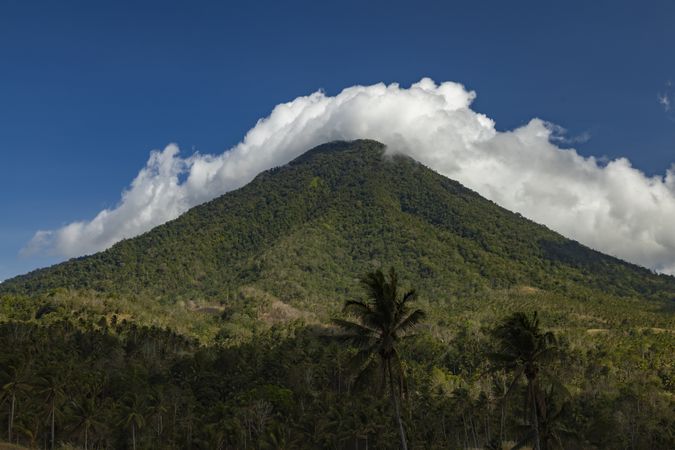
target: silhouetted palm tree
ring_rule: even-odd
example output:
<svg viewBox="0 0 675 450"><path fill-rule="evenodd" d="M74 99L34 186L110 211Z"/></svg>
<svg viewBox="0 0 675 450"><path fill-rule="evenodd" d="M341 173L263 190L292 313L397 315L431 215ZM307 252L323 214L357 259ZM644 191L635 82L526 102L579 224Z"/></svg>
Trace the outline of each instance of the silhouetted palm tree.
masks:
<svg viewBox="0 0 675 450"><path fill-rule="evenodd" d="M570 393L557 379L551 379L549 384L542 389L542 394L545 400L546 410L546 415L540 418L540 435L543 448L551 449L555 448L562 449L566 448L564 440L578 447L579 441L579 434L573 429L567 427L563 421L568 412L570 404Z"/></svg>
<svg viewBox="0 0 675 450"><path fill-rule="evenodd" d="M490 354L497 368L513 371L515 376L506 394L510 393L517 382L524 375L527 381L526 404L526 412L531 430L522 442L533 441L537 450L542 450L542 441L540 437L540 425L542 418L546 419L546 401L538 386L538 376L542 366L551 359L556 349L556 340L554 334L550 332L544 332L540 329L538 316L536 311L530 316L521 312L516 312L505 319L493 331L499 348L497 353Z"/></svg>
<svg viewBox="0 0 675 450"><path fill-rule="evenodd" d="M402 448L407 450L407 442L400 409L400 401L403 391L404 373L397 347L399 340L415 327L426 316L421 309L411 310L410 303L417 297L414 289L399 295L397 274L392 267L387 280L381 270L369 273L360 281L366 292L366 299L347 301L345 305L345 312L350 313L356 317L357 322L337 319L333 322L346 332L341 336L358 349L354 359L359 369L359 377L375 364L379 363L383 388L388 385L389 391L397 422Z"/></svg>
<svg viewBox="0 0 675 450"><path fill-rule="evenodd" d="M132 446L133 450L136 450L136 432L145 425L145 419L147 411L147 407L146 400L143 396L133 392L129 392L124 398L121 406L122 418L120 425L129 426L131 430Z"/></svg>
<svg viewBox="0 0 675 450"><path fill-rule="evenodd" d="M8 442L12 443L12 437L17 402L16 400L18 394L31 390L31 385L29 382L29 369L30 361L27 359L20 359L14 363L3 364L4 368L0 370L0 385L3 396L7 398L9 404L8 427Z"/></svg>
<svg viewBox="0 0 675 450"><path fill-rule="evenodd" d="M102 410L95 393L89 393L75 400L71 400L71 413L76 422L74 426L75 431L83 430L84 434L84 450L88 450L89 446L89 430L104 426L101 420Z"/></svg>
<svg viewBox="0 0 675 450"><path fill-rule="evenodd" d="M38 379L38 385L39 391L45 398L45 402L48 406L49 410L48 417L50 421L50 448L55 449L55 416L57 412L57 404L60 403L65 395L64 388L66 383L65 378L52 367L48 367Z"/></svg>

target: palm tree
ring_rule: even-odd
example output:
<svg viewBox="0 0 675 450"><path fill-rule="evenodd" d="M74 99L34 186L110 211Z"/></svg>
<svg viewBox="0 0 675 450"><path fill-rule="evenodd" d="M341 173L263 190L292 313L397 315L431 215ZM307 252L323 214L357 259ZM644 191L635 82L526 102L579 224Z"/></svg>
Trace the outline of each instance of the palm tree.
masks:
<svg viewBox="0 0 675 450"><path fill-rule="evenodd" d="M58 402L65 396L64 388L65 386L65 379L53 368L48 368L43 375L38 378L38 385L40 389L40 393L45 396L45 403L49 406L50 432L50 448L55 449L55 416Z"/></svg>
<svg viewBox="0 0 675 450"><path fill-rule="evenodd" d="M16 408L16 401L17 395L30 390L31 386L29 383L29 367L30 363L27 359L18 361L17 363L7 364L4 369L0 370L0 387L4 397L8 398L9 402L8 431L8 436L7 441L11 444Z"/></svg>
<svg viewBox="0 0 675 450"><path fill-rule="evenodd" d="M578 443L578 432L565 426L563 422L564 417L567 412L570 405L570 393L561 383L556 380L552 380L550 384L543 389L543 396L546 401L547 411L547 415L540 419L541 426L540 429L541 438L544 448L565 448L563 441L569 441Z"/></svg>
<svg viewBox="0 0 675 450"><path fill-rule="evenodd" d="M380 269L365 275L361 282L366 292L366 299L347 301L344 308L346 312L356 316L357 322L335 319L334 323L346 333L340 336L359 350L353 359L359 370L358 378L379 362L383 389L388 385L403 450L407 450L407 442L400 409L400 402L403 392L404 375L401 361L397 348L398 342L424 318L425 313L421 309L411 310L410 303L417 297L414 289L399 295L397 274L392 267L388 280Z"/></svg>
<svg viewBox="0 0 675 450"><path fill-rule="evenodd" d="M76 400L71 400L72 413L76 421L74 428L77 431L83 429L84 433L84 450L88 450L89 446L89 430L104 426L100 419L102 412L101 406L97 400L97 394L93 393L89 393Z"/></svg>
<svg viewBox="0 0 675 450"><path fill-rule="evenodd" d="M550 332L544 332L540 329L538 316L536 311L530 316L521 312L517 312L507 317L493 330L493 334L497 341L498 352L490 355L497 369L503 369L514 372L515 376L508 390L507 396L524 374L527 382L526 401L526 415L530 425L530 432L516 447L523 445L527 441L533 440L536 450L542 450L542 442L540 438L540 425L546 417L546 401L538 386L538 375L543 365L551 359L556 349L556 340L554 334Z"/></svg>
<svg viewBox="0 0 675 450"><path fill-rule="evenodd" d="M168 410L166 402L166 397L161 387L159 386L153 386L152 391L147 399L149 399L148 410L149 416L155 419L155 430L157 434L157 445L159 445L161 440L164 425L163 418Z"/></svg>
<svg viewBox="0 0 675 450"><path fill-rule="evenodd" d="M136 433L137 429L141 429L145 424L145 418L147 411L146 399L143 396L136 393L128 393L125 397L121 408L122 416L121 424L125 426L130 426L131 429L132 445L133 450L136 450Z"/></svg>

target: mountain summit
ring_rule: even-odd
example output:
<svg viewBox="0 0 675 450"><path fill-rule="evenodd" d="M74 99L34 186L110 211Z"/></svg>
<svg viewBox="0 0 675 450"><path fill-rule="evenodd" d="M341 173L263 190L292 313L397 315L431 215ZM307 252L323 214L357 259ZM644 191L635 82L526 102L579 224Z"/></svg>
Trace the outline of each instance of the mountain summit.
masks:
<svg viewBox="0 0 675 450"><path fill-rule="evenodd" d="M406 156L388 154L384 145L368 139L349 142L332 142L313 148L287 165L262 172L249 185L194 208L178 218L140 236L120 242L108 250L17 277L0 284L0 292L34 294L57 288L90 289L105 293L149 297L167 301L199 299L216 300L245 286L254 286L285 300L302 299L335 300L353 296L354 278L376 266L397 266L404 277L433 297L521 286L582 296L590 290L608 292L617 296L671 299L675 296L675 280L592 250L494 204L456 182L442 176Z"/></svg>

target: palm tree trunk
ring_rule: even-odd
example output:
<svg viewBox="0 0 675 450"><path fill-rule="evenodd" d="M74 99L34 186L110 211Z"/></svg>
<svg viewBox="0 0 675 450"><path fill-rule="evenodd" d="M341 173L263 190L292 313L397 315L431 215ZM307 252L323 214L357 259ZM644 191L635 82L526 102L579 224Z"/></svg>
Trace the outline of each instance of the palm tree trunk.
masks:
<svg viewBox="0 0 675 450"><path fill-rule="evenodd" d="M528 389L530 390L530 394L532 405L533 411L532 415L533 419L533 428L535 440L535 450L541 450L539 430L537 405L535 388L534 384L534 380L530 380L528 384Z"/></svg>
<svg viewBox="0 0 675 450"><path fill-rule="evenodd" d="M475 448L479 448L475 424L473 420L473 419L472 415L469 415L469 423L471 428L471 432L473 439Z"/></svg>
<svg viewBox="0 0 675 450"><path fill-rule="evenodd" d="M500 443L504 441L505 439L505 435L504 431L505 431L506 409L506 403L505 399L503 400L502 401L501 409L500 426Z"/></svg>
<svg viewBox="0 0 675 450"><path fill-rule="evenodd" d="M447 445L448 441L448 438L446 432L445 417L445 413L443 413L442 416L441 424L442 426L443 439L446 445Z"/></svg>
<svg viewBox="0 0 675 450"><path fill-rule="evenodd" d="M391 369L391 365L390 361L387 361L387 370L389 374L390 395L394 407L401 443L401 450L408 450L407 442L404 428L401 416L399 403L397 397L394 385L393 379L393 375Z"/></svg>
<svg viewBox="0 0 675 450"><path fill-rule="evenodd" d="M55 441L54 443L55 435L55 408L54 401L52 401L51 422L51 449L54 450L55 446Z"/></svg>
<svg viewBox="0 0 675 450"><path fill-rule="evenodd" d="M11 409L10 416L8 424L8 442L11 443L12 441L12 434L13 424L15 409L15 402L16 396L14 392L12 394Z"/></svg>
<svg viewBox="0 0 675 450"><path fill-rule="evenodd" d="M135 428L135 424L132 420L132 442L133 450L136 450L136 445Z"/></svg>
<svg viewBox="0 0 675 450"><path fill-rule="evenodd" d="M464 412L462 412L462 421L464 433L464 446L466 449L469 445L469 438L467 428L467 424Z"/></svg>
<svg viewBox="0 0 675 450"><path fill-rule="evenodd" d="M87 423L85 426L85 450L88 450L88 429L89 425Z"/></svg>

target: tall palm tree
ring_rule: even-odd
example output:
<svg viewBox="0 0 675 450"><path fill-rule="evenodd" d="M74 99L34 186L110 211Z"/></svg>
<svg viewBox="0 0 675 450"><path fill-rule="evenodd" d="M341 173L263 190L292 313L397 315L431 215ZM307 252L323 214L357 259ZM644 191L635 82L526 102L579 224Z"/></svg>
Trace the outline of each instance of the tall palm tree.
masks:
<svg viewBox="0 0 675 450"><path fill-rule="evenodd" d="M404 373L397 347L400 339L407 335L426 316L421 309L412 310L410 304L416 297L416 290L410 290L400 295L396 271L392 268L387 279L381 270L367 273L361 281L366 293L365 300L351 300L346 302L344 310L356 317L356 322L335 318L334 323L345 331L342 337L359 350L353 359L359 370L359 377L375 365L379 364L383 389L388 386L400 437L402 450L407 450L406 435L401 416L400 401L403 393Z"/></svg>
<svg viewBox="0 0 675 450"><path fill-rule="evenodd" d="M48 418L50 419L50 448L53 450L55 447L55 416L57 412L57 405L65 395L64 389L66 382L65 378L53 368L47 368L44 372L42 376L38 377L38 386L40 390L39 392L45 397L45 402L49 408Z"/></svg>
<svg viewBox="0 0 675 450"><path fill-rule="evenodd" d="M95 429L103 426L102 417L102 410L97 397L97 393L89 393L71 401L71 413L75 420L74 431L84 430L84 450L88 450L89 446L90 429Z"/></svg>
<svg viewBox="0 0 675 450"><path fill-rule="evenodd" d="M121 407L122 419L120 424L131 428L132 448L136 450L136 431L145 425L145 419L147 411L147 406L145 397L134 392L129 392L124 398Z"/></svg>
<svg viewBox="0 0 675 450"><path fill-rule="evenodd" d="M570 393L558 380L553 380L549 385L542 389L547 408L547 415L540 419L540 433L543 447L551 449L554 448L565 449L564 441L568 441L579 444L579 435L575 430L567 427L564 422L564 417L568 411L570 404Z"/></svg>
<svg viewBox="0 0 675 450"><path fill-rule="evenodd" d="M12 363L3 364L4 368L0 369L0 389L2 396L7 398L9 404L8 427L8 434L7 441L11 443L15 417L17 400L17 396L22 393L29 391L32 387L29 381L30 361L27 359L20 360Z"/></svg>
<svg viewBox="0 0 675 450"><path fill-rule="evenodd" d="M538 316L536 311L530 316L521 312L517 312L507 317L493 330L493 334L497 341L498 351L490 355L497 368L514 372L514 378L507 392L507 396L519 380L524 376L527 382L526 399L526 413L531 429L523 441L534 441L536 450L542 450L542 441L540 437L540 425L546 418L546 401L538 385L538 376L543 366L550 361L556 350L556 340L554 334L550 332L545 332L540 329Z"/></svg>
<svg viewBox="0 0 675 450"><path fill-rule="evenodd" d="M160 445L160 441L162 436L164 424L163 419L168 410L167 401L165 394L161 386L153 386L150 394L148 398L149 402L148 409L149 416L155 419L155 430L157 434L157 445Z"/></svg>

